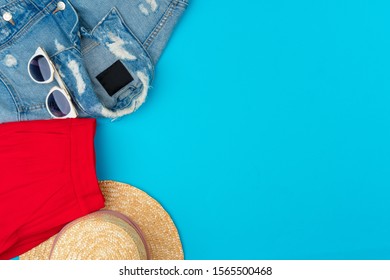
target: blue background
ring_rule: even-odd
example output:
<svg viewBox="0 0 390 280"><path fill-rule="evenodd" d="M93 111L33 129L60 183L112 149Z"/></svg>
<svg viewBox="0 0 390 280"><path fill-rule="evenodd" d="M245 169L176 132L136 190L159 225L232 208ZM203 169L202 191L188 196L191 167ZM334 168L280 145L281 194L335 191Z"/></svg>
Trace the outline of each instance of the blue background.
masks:
<svg viewBox="0 0 390 280"><path fill-rule="evenodd" d="M390 139L389 2L372 0L268 1L208 1L192 0L156 68L156 77L146 103L134 114L115 121L99 119L96 138L97 170L99 179L112 179L132 184L146 191L160 202L171 215L179 229L187 259L390 259Z"/></svg>

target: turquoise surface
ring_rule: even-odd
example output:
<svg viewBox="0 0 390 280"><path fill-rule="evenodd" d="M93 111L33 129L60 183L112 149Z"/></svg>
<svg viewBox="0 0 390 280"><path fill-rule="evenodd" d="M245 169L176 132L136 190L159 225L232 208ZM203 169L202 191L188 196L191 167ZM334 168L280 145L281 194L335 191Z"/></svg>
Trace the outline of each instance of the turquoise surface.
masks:
<svg viewBox="0 0 390 280"><path fill-rule="evenodd" d="M113 122L99 119L96 138L97 170L99 179L112 179L132 184L146 191L161 203L172 216L180 232L187 259L390 259L390 70L390 42L389 19L390 2L345 0L297 1L208 1L192 0L157 66L155 80L147 101L136 113Z"/></svg>

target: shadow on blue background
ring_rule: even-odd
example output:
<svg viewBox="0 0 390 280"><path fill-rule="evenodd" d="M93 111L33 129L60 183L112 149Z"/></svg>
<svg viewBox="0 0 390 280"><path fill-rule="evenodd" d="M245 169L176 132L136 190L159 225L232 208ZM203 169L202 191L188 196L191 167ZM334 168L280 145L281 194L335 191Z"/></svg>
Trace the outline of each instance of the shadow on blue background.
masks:
<svg viewBox="0 0 390 280"><path fill-rule="evenodd" d="M390 259L390 185L389 172L390 148L389 17L390 4L385 1L330 0L326 1L202 1L192 0L157 67L156 78L147 101L135 114L116 121L99 120L96 141L98 175L99 179L112 179L132 184L144 190L161 202L173 218L179 229L187 259Z"/></svg>

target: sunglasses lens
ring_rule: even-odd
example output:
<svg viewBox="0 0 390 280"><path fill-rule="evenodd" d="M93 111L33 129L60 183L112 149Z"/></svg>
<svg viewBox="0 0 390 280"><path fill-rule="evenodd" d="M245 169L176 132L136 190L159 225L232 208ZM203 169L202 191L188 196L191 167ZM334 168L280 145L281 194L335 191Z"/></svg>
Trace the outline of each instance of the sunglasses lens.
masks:
<svg viewBox="0 0 390 280"><path fill-rule="evenodd" d="M53 90L55 91L51 92L49 96L47 101L48 109L54 116L59 118L67 116L71 111L71 108L68 100L62 92L58 90Z"/></svg>
<svg viewBox="0 0 390 280"><path fill-rule="evenodd" d="M45 57L41 55L36 55L31 61L29 67L30 73L33 79L39 82L43 82L48 80L51 78L52 72L51 68L49 63Z"/></svg>

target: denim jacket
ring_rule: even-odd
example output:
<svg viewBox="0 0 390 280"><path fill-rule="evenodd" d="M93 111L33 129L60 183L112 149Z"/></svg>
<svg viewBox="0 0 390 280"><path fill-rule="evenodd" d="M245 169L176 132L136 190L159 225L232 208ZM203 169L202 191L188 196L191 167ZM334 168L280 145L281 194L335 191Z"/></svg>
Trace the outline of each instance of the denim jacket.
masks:
<svg viewBox="0 0 390 280"><path fill-rule="evenodd" d="M0 0L0 49L0 122L20 121L51 118L46 108L45 101L47 94L56 82L45 84L35 83L30 77L27 70L28 61L39 46L45 49L65 83L80 117L101 117L116 118L133 112L144 102L154 74L154 68L178 20L187 6L189 0L96 0L92 1L80 0Z"/></svg>

